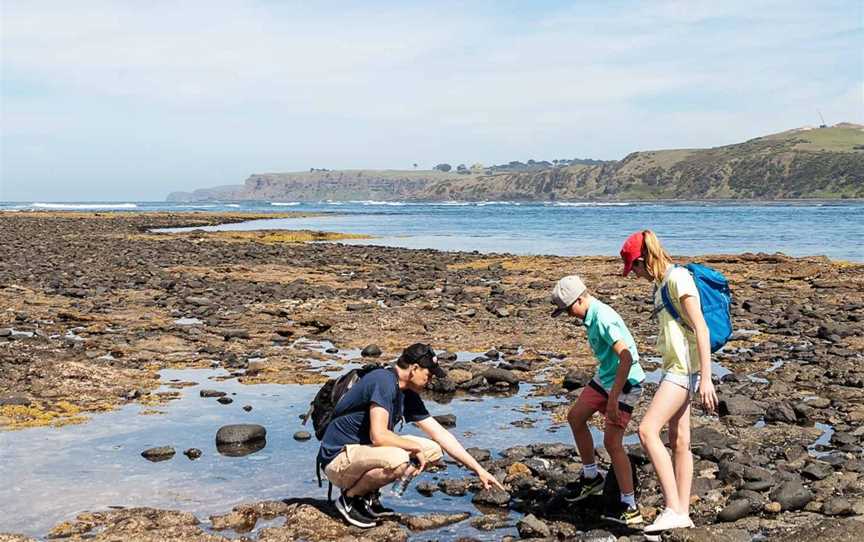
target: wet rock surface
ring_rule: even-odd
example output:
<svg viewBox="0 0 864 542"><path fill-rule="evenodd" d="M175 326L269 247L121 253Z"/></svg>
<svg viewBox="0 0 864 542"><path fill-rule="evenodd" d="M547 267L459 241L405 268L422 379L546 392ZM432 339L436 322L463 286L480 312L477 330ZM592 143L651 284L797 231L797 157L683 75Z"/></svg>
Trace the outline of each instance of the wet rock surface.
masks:
<svg viewBox="0 0 864 542"><path fill-rule="evenodd" d="M522 257L355 246L288 243L258 233L242 238L198 232L166 235L148 233L154 227L205 225L241 219L215 215L16 213L0 217L0 235L5 253L0 268L0 375L0 430L86 422L87 415L128 404L163 405L177 396L160 392L159 369L221 367L241 383L314 384L327 380L320 367L360 360L363 348L382 360L393 360L403 346L420 340L451 352L474 352L470 357L442 354L438 356L449 377L430 383L437 397L482 396L484 408L522 388L545 400L541 410L505 413L518 425L544 416L565 424L567 408L592 376L594 363L581 329L565 318L549 319L548 292L556 279L578 268L591 289L621 313L636 338L646 373L657 369L649 285L620 278L617 258ZM836 524L838 539L862 532L854 517L864 512L864 266L818 258L794 259L776 253L697 257L728 275L735 295L732 311L737 335L712 358L730 372L715 382L722 404L719 418L693 404L694 495L691 514L699 529L669 533L673 540L735 540L758 534L772 540L814 540L821 525ZM462 495L473 524L514 534L521 519L525 535L546 532L529 514L560 538L584 536L599 525L595 507L569 508L559 500L580 469L567 428L546 443L516 443L508 449L474 449L472 454L507 486L507 495L482 491L467 471L450 478L428 480L429 502ZM224 540L220 535L203 531L192 514L152 508L86 513L56 529L69 539ZM287 503L278 515L286 524L259 528L258 540L405 540L410 530L391 521L369 532L346 527L321 501ZM641 461L636 472L641 483L639 503L649 521L663 506L651 465ZM255 513L234 509L224 521L243 529ZM633 419L640 420L657 385L649 383ZM328 340L336 346L323 352L304 347L304 340ZM480 514L471 499L483 510L510 511L510 518ZM247 417L237 403L218 408ZM627 532L611 529L596 536L627 536ZM634 457L646 458L638 444L630 449Z"/></svg>
<svg viewBox="0 0 864 542"><path fill-rule="evenodd" d="M216 438L216 443L228 445L235 444L244 444L265 439L267 431L263 426L255 424L234 424L223 426L217 431Z"/></svg>

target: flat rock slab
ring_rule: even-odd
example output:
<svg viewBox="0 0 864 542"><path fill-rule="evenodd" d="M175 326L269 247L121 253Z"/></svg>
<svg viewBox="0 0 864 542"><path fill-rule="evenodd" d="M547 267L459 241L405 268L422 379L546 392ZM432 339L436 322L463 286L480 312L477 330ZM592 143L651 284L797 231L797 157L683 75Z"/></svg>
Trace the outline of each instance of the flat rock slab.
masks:
<svg viewBox="0 0 864 542"><path fill-rule="evenodd" d="M216 434L216 444L241 444L266 439L266 430L263 426L255 424L235 424L221 427Z"/></svg>
<svg viewBox="0 0 864 542"><path fill-rule="evenodd" d="M413 531L419 531L435 529L463 521L471 515L467 512L459 512L461 513L414 515L399 515L399 521Z"/></svg>
<svg viewBox="0 0 864 542"><path fill-rule="evenodd" d="M665 539L672 542L750 542L753 538L752 534L745 529L710 526L691 529L678 529L667 531Z"/></svg>
<svg viewBox="0 0 864 542"><path fill-rule="evenodd" d="M199 392L200 397L204 398L223 397L227 395L227 392L217 390L205 389Z"/></svg>
<svg viewBox="0 0 864 542"><path fill-rule="evenodd" d="M505 507L510 503L511 496L508 492L497 489L484 489L476 494L472 499L472 503L477 504Z"/></svg>
<svg viewBox="0 0 864 542"><path fill-rule="evenodd" d="M31 402L30 398L24 394L16 393L0 395L0 406L29 406Z"/></svg>

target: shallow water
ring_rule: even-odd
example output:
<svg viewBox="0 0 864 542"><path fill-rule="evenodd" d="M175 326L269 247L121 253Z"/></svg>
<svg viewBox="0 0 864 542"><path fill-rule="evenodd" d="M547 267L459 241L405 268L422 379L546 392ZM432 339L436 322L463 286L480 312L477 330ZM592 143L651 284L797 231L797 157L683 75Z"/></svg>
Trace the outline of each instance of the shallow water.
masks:
<svg viewBox="0 0 864 542"><path fill-rule="evenodd" d="M86 424L59 428L37 428L0 434L0 503L0 530L43 537L52 526L85 510L104 510L110 506L146 506L191 511L206 523L209 515L225 513L239 503L295 497L326 498L326 488L317 488L314 465L318 441L295 442L293 433L304 428L298 420L319 387L314 385L243 385L233 379L217 380L228 373L220 369L162 370L163 390L173 390L171 382L197 382L195 386L179 388L182 397L156 409L163 414L141 415L150 408L132 404L113 412L96 415ZM458 395L443 404L427 398L426 404L433 415L454 413L458 424L452 430L464 445L491 449L493 453L514 445L541 442L573 442L568 427L553 424L549 414L538 405L549 397L528 397L534 386L524 384L518 393L483 397ZM245 457L227 457L217 452L214 435L219 427L231 423L259 423L268 429L266 447ZM451 497L437 492L433 498L421 497L412 486L401 499L386 498L398 511L412 513L474 511L470 493L464 497ZM432 537L447 540L468 534L481 539L496 539L515 532L515 528L486 533L474 530L468 522L414 535L417 540ZM169 460L153 463L139 455L145 448L172 445L178 453ZM226 391L235 401L227 406L198 395L202 388ZM470 473L452 464L442 473L425 473L422 477L465 477ZM203 450L203 457L192 462L181 453L191 446ZM515 427L510 422L528 417L536 421L533 427ZM462 352L458 359L471 360L480 353ZM357 355L353 350L342 352L343 363ZM602 447L602 433L594 430L595 443ZM309 343L310 349L328 348L326 343ZM404 432L419 434L417 428L405 425ZM254 406L250 413L241 409L247 404ZM319 362L323 370L329 362ZM334 365L341 371L347 366Z"/></svg>

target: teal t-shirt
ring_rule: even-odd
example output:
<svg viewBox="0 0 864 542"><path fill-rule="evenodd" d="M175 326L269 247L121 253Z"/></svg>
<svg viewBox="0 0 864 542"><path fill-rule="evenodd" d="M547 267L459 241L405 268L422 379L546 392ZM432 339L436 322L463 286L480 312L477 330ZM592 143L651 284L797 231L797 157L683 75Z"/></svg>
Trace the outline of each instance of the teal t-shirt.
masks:
<svg viewBox="0 0 864 542"><path fill-rule="evenodd" d="M631 354L633 362L628 375L628 381L632 384L640 384L645 378L645 374L638 361L639 357L635 341L619 314L613 309L596 298L592 298L583 323L586 328L589 344L598 362L597 377L604 388L608 391L613 387L619 363L619 359L613 348L613 344L619 340L624 342Z"/></svg>

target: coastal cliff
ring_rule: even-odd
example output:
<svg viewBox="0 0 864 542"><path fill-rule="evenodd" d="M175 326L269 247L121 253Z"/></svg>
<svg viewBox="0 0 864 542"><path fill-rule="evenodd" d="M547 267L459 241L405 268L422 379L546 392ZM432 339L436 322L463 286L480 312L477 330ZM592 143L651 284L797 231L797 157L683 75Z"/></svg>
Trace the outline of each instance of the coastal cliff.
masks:
<svg viewBox="0 0 864 542"><path fill-rule="evenodd" d="M796 129L735 144L707 149L681 149L635 152L618 161L535 167L527 171L503 171L499 168L459 173L438 171L354 170L253 174L241 185L172 193L168 201L255 200L318 201L322 200L511 201L686 199L745 199L864 198L864 126L842 122L832 127Z"/></svg>

